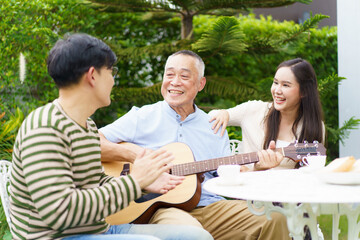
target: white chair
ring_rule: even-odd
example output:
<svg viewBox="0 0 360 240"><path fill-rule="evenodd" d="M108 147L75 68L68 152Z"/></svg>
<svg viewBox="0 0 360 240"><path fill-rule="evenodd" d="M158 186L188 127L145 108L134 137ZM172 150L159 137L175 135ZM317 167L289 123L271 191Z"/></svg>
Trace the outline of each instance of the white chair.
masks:
<svg viewBox="0 0 360 240"><path fill-rule="evenodd" d="M242 141L234 139L230 139L230 144L231 154L233 155L241 153L243 153L243 148Z"/></svg>
<svg viewBox="0 0 360 240"><path fill-rule="evenodd" d="M1 203L3 207L5 213L6 219L8 223L9 229L11 226L11 222L9 210L9 201L8 188L8 184L10 180L11 166L11 162L4 160L0 160L0 189Z"/></svg>

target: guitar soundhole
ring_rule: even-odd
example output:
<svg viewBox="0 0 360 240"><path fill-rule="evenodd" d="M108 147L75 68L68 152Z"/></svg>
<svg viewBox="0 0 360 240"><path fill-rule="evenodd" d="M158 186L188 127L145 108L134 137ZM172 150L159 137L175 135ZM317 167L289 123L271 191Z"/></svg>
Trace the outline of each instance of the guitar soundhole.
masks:
<svg viewBox="0 0 360 240"><path fill-rule="evenodd" d="M142 203L158 197L162 195L160 194L154 193L151 193L144 195L141 197L135 200L136 203Z"/></svg>

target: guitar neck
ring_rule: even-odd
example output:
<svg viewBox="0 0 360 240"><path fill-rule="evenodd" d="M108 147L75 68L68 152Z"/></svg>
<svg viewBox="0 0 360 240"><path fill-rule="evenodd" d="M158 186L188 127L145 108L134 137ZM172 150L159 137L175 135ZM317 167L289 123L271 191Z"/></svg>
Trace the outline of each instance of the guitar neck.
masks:
<svg viewBox="0 0 360 240"><path fill-rule="evenodd" d="M221 165L242 165L251 163L255 163L259 161L256 151L251 153L239 154L226 157L212 159L200 161L186 163L175 165L173 166L171 171L173 175L184 176L215 170ZM296 162L301 161L303 157L314 155L326 155L326 148L320 143L314 140L314 143L291 143L288 147L277 148L274 150L280 153L285 157L289 158Z"/></svg>
<svg viewBox="0 0 360 240"><path fill-rule="evenodd" d="M173 175L181 176L185 176L200 173L216 170L220 165L241 165L259 162L258 157L256 152L251 153L240 154L224 157L206 160L186 163L175 165L173 166L171 171Z"/></svg>

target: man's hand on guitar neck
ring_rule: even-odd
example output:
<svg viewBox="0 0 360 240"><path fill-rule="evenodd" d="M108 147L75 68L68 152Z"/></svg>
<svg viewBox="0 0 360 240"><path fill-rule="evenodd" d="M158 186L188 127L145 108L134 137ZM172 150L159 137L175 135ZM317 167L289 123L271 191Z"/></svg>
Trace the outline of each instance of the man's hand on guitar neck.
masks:
<svg viewBox="0 0 360 240"><path fill-rule="evenodd" d="M141 188L152 192L159 193L163 194L174 188L182 182L185 177L175 176L168 174L172 166L172 162L174 158L173 154L163 149L159 149L151 152L143 150L143 151L135 160L131 171L131 175L139 184Z"/></svg>
<svg viewBox="0 0 360 240"><path fill-rule="evenodd" d="M271 141L267 150L263 150L258 152L259 161L258 162L254 164L254 169L255 171L262 170L266 170L275 167L279 165L283 158L283 155L280 153L276 151L275 152L276 146L275 141Z"/></svg>

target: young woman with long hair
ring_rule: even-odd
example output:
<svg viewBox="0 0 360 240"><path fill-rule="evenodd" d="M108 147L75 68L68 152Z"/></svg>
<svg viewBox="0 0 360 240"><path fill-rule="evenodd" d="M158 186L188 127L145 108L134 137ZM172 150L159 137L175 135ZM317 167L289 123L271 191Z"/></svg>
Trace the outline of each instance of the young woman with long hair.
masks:
<svg viewBox="0 0 360 240"><path fill-rule="evenodd" d="M325 132L322 109L319 96L316 74L311 64L305 60L299 58L294 59L282 62L277 68L271 88L272 102L254 101L249 101L236 106L236 107L224 110L214 110L209 113L211 117L210 121L214 122L213 127L215 134L222 125L221 134L223 134L227 126L240 126L242 129L242 139L244 152L254 152L267 148L271 140L275 141L277 147L284 147L295 141L301 142L308 141L309 143L316 141L323 143L325 139ZM285 158L277 168L295 168L297 164L293 161Z"/></svg>

